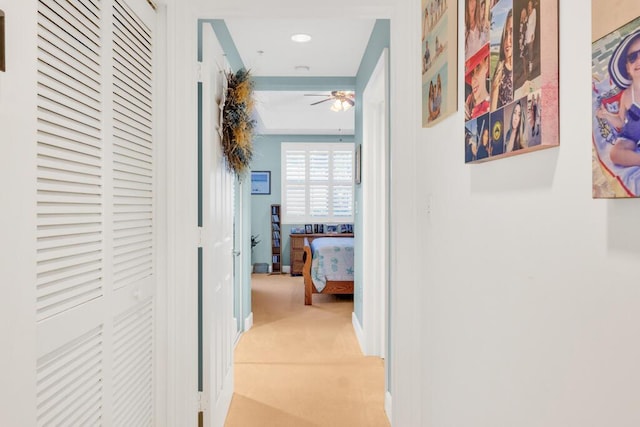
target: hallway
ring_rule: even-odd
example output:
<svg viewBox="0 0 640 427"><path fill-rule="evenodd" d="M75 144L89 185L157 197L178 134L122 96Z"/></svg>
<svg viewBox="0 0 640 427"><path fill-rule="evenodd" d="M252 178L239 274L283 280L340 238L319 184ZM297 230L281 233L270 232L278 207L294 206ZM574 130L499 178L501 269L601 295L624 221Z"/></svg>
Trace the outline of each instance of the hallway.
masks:
<svg viewBox="0 0 640 427"><path fill-rule="evenodd" d="M276 426L317 427L326 426L389 426L384 411L384 367L382 359L362 356L351 322L353 298L328 295L314 295L313 306L303 306L304 291L301 276L253 274L252 279L252 298L255 323L252 329L241 337L235 351L235 391L226 423L227 427Z"/></svg>

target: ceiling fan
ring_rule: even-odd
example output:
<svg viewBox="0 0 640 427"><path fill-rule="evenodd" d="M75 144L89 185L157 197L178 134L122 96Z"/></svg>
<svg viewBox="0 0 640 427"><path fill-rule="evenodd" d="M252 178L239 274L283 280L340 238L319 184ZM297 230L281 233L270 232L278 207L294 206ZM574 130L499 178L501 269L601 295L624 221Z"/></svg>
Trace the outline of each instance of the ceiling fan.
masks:
<svg viewBox="0 0 640 427"><path fill-rule="evenodd" d="M349 109L355 105L355 93L351 91L331 91L331 94L305 94L305 96L322 96L326 97L326 99L309 104L312 106L329 101L333 101L332 106L329 108L333 111L345 111Z"/></svg>

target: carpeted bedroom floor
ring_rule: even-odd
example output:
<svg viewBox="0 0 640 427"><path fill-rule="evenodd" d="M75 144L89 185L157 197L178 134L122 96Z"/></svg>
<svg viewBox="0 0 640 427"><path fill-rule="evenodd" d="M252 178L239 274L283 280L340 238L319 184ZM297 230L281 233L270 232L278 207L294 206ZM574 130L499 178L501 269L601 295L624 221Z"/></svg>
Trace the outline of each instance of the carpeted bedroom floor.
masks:
<svg viewBox="0 0 640 427"><path fill-rule="evenodd" d="M253 274L252 279L252 300L254 319L254 327L242 336L235 350L235 391L225 427L285 427L390 426L384 411L384 368L382 359L362 355L352 327L353 300L351 296L313 295L313 306L304 306L303 278L286 275Z"/></svg>

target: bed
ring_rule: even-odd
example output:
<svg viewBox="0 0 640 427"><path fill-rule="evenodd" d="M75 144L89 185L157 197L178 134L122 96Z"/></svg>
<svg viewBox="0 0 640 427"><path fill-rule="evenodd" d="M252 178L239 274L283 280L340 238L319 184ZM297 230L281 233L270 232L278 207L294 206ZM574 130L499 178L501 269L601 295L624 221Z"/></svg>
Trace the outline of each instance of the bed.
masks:
<svg viewBox="0 0 640 427"><path fill-rule="evenodd" d="M305 305L312 305L312 293L331 294L354 294L353 272L354 254L354 237L324 237L313 239L310 245L305 237L303 259L304 263L303 272L305 291Z"/></svg>

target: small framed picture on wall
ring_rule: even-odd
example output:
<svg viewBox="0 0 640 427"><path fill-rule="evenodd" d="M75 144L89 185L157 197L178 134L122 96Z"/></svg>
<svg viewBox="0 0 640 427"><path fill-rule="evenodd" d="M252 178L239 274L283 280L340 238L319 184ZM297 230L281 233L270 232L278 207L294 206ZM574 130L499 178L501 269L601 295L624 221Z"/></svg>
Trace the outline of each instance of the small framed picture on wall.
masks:
<svg viewBox="0 0 640 427"><path fill-rule="evenodd" d="M270 171L251 171L251 195L267 195L271 194L270 177Z"/></svg>

